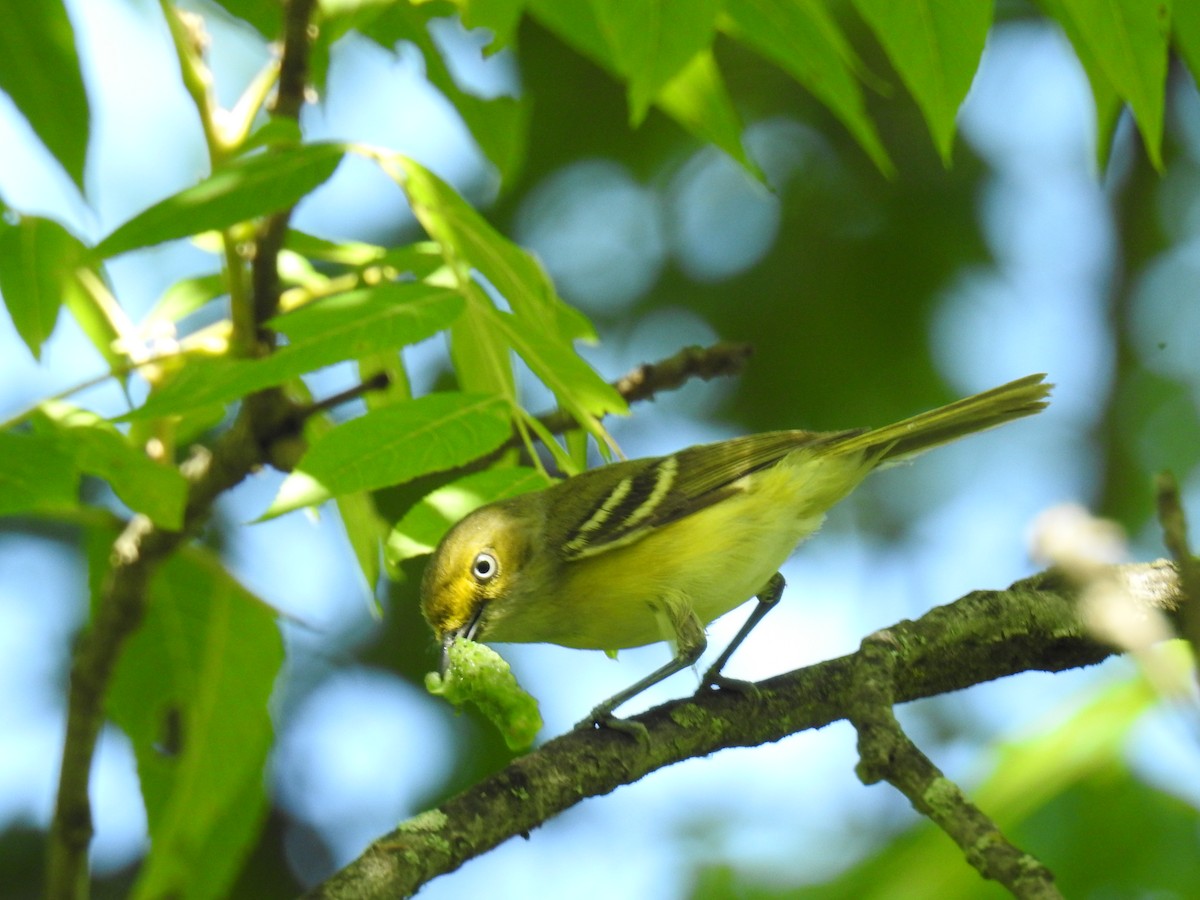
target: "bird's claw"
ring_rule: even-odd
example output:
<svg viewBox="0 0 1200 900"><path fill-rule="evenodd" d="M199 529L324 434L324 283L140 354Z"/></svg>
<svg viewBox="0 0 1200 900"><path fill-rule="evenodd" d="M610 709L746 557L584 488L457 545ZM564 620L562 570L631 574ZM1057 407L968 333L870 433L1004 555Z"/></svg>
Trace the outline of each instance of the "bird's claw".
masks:
<svg viewBox="0 0 1200 900"><path fill-rule="evenodd" d="M761 695L761 691L757 684L751 681L726 677L719 672L710 672L705 675L697 692L698 694L707 691L728 690L743 694L752 698L757 698Z"/></svg>
<svg viewBox="0 0 1200 900"><path fill-rule="evenodd" d="M642 745L649 745L649 732L645 725L640 722L618 717L602 707L598 707L585 718L575 725L573 730L592 730L598 728L605 728L631 735Z"/></svg>

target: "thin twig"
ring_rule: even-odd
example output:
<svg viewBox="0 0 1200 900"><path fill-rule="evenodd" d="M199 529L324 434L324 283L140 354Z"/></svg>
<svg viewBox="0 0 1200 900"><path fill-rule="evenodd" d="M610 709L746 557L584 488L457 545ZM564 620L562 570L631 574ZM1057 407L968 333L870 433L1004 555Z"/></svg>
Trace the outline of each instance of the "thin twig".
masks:
<svg viewBox="0 0 1200 900"><path fill-rule="evenodd" d="M383 390L389 387L391 383L391 378L388 372L379 372L364 381L345 390L298 408L297 413L298 417L304 419L321 412L331 410L348 402L357 399L370 392Z"/></svg>
<svg viewBox="0 0 1200 900"><path fill-rule="evenodd" d="M659 362L641 365L616 382L614 386L629 403L651 398L654 394L667 390L675 390L696 377L706 380L740 374L753 351L752 344L741 342L721 342L707 347L690 346Z"/></svg>

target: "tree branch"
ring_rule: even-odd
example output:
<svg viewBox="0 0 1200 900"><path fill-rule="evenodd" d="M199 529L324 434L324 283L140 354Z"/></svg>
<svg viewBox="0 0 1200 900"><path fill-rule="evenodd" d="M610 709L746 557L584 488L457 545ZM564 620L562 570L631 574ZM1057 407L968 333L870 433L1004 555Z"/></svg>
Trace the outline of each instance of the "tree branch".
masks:
<svg viewBox="0 0 1200 900"><path fill-rule="evenodd" d="M104 700L120 651L144 618L150 580L161 563L208 520L215 499L269 459L270 446L276 438L295 429L296 413L279 391L267 391L247 398L231 428L219 439L211 452L203 449L180 467L190 485L182 529L176 532L156 527L145 516L135 515L114 543L110 567L98 596L92 621L81 637L73 655L68 685L66 733L47 859L47 896L53 900L70 900L89 896L88 850L93 832L89 794L90 772L96 744L104 719ZM303 100L310 20L315 0L292 0L285 12L286 33L277 111L295 117ZM278 297L277 259L288 217L281 213L282 226L266 226L255 249L254 308L256 326L274 312Z"/></svg>
<svg viewBox="0 0 1200 900"><path fill-rule="evenodd" d="M634 718L647 728L648 742L632 742L628 735L610 730L574 731L553 740L436 808L417 815L371 845L364 854L307 895L328 900L408 896L432 878L452 871L515 835L524 835L558 813L588 797L602 795L668 765L730 747L756 746L848 717L858 701L864 663L861 651L759 682L758 693L708 692L662 705ZM1005 591L977 591L901 626L906 640L887 647L894 676L893 700L903 702L945 693L1023 671L1057 671L1099 663L1114 652L1087 635L1076 609L1077 590L1062 576L1053 570L1016 583ZM1182 601L1176 570L1169 562L1121 566L1114 572L1137 602L1175 615Z"/></svg>
<svg viewBox="0 0 1200 900"><path fill-rule="evenodd" d="M272 114L298 120L307 87L310 42L314 36L312 18L317 0L287 0L284 15L284 32L278 91L270 110ZM284 243L293 209L289 208L268 217L261 225L256 237L252 271L254 318L258 333L254 336L265 348L273 347L274 339L262 325L278 313L281 288L278 271L278 257Z"/></svg>
<svg viewBox="0 0 1200 900"><path fill-rule="evenodd" d="M855 771L866 786L885 780L906 796L917 811L931 820L958 845L967 861L983 875L1004 885L1014 896L1031 900L1062 900L1052 873L1038 859L1014 846L988 816L972 803L957 785L948 779L907 736L894 715L897 649L918 635L908 634L915 629L912 623L905 622L866 637L857 655L859 663L857 695L847 715L857 731L860 762Z"/></svg>
<svg viewBox="0 0 1200 900"><path fill-rule="evenodd" d="M56 806L51 828L47 876L48 898L78 898L88 896L88 849L93 832L89 795L89 779L95 745L104 720L104 700L119 653L144 618L148 585L158 565L206 521L217 496L235 485L262 462L267 436L277 429L277 420L255 419L247 405L212 451L201 450L180 468L191 484L181 531L170 531L157 527L141 514L133 517L113 544L110 568L103 583L90 627L81 635L72 660L68 687L67 722Z"/></svg>

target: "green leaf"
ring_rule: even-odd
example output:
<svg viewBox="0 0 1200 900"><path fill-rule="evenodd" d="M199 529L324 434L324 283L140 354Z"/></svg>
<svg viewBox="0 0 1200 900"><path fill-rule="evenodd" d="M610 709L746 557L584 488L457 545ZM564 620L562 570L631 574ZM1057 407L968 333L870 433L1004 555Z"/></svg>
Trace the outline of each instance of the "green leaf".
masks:
<svg viewBox="0 0 1200 900"><path fill-rule="evenodd" d="M891 175L894 167L867 112L856 72L862 66L825 5L817 0L726 0L724 15L720 23L721 29L787 71L836 115L848 129L882 173Z"/></svg>
<svg viewBox="0 0 1200 900"><path fill-rule="evenodd" d="M129 363L128 350L133 345L126 340L132 336L137 341L132 324L103 278L103 272L81 267L77 272L77 278L65 295L64 301L74 320L115 374L123 379L126 375L125 367Z"/></svg>
<svg viewBox="0 0 1200 900"><path fill-rule="evenodd" d="M120 655L107 699L109 713L133 742L150 831L151 849L141 866L133 897L215 898L225 896L259 831L267 809L263 774L273 734L268 704L284 655L274 613L226 572L210 550L193 545L169 557L152 580L145 618ZM94 569L104 567L110 551L112 536L106 534L91 555Z"/></svg>
<svg viewBox="0 0 1200 900"><path fill-rule="evenodd" d="M77 490L78 473L73 456L63 450L58 441L45 436L0 432L0 515L9 515L66 509L78 506Z"/></svg>
<svg viewBox="0 0 1200 900"><path fill-rule="evenodd" d="M643 121L648 110L661 91L697 54L710 49L715 31L714 21L721 4L718 0L649 0L639 3L630 3L625 0L590 0L598 26L609 48L609 58L613 60L617 72L628 84L631 123L635 126Z"/></svg>
<svg viewBox="0 0 1200 900"><path fill-rule="evenodd" d="M268 116L264 122L250 133L237 149L239 155L249 153L260 148L285 147L299 145L303 139L303 132L298 121L286 116Z"/></svg>
<svg viewBox="0 0 1200 900"><path fill-rule="evenodd" d="M419 282L391 282L330 296L270 320L270 326L288 338L287 352L305 356L309 369L335 361L402 346L425 339L448 325L461 311L463 302L448 289Z"/></svg>
<svg viewBox="0 0 1200 900"><path fill-rule="evenodd" d="M596 434L596 419L608 412L622 412L626 410L625 402L611 385L601 379L597 374L569 345L543 332L526 327L522 320L510 313L498 312L495 319L508 343L517 351L537 377L552 390L562 406L583 426Z"/></svg>
<svg viewBox="0 0 1200 900"><path fill-rule="evenodd" d="M922 111L944 163L950 165L957 112L969 89L980 60L992 19L992 3L979 0L909 0L900 4L888 0L854 0L857 9L869 25Z"/></svg>
<svg viewBox="0 0 1200 900"><path fill-rule="evenodd" d="M514 313L494 316L509 345L519 352L538 378L554 391L560 403L586 428L599 437L603 436L597 419L610 412L624 412L627 407L620 395L577 356L570 341L593 335L590 323L558 297L548 276L534 257L498 233L448 185L413 160L397 155L382 160L384 167L393 173L404 188L414 212L426 231L439 243L469 305L468 316L480 318L480 308L490 307L480 291L470 289L474 271L479 273L510 305ZM489 352L499 364L504 346L495 336Z"/></svg>
<svg viewBox="0 0 1200 900"><path fill-rule="evenodd" d="M185 278L167 288L143 320L142 328L155 323L177 323L187 316L197 311L210 302L226 294L228 290L225 275L219 273Z"/></svg>
<svg viewBox="0 0 1200 900"><path fill-rule="evenodd" d="M498 169L502 183L508 183L515 178L524 159L529 110L528 102L505 96L485 99L462 89L455 80L441 53L429 34L428 24L431 19L453 15L453 8L446 4L422 2L418 4L396 3L372 21L361 26L363 33L391 51L399 41L411 43L421 52L425 63L425 75L429 82L443 94L459 115L484 154Z"/></svg>
<svg viewBox="0 0 1200 900"><path fill-rule="evenodd" d="M282 7L279 3L260 0L213 0L231 15L251 25L264 38L269 41L277 40L281 36L282 26Z"/></svg>
<svg viewBox="0 0 1200 900"><path fill-rule="evenodd" d="M417 280L423 280L443 265L443 261L436 245L427 240L397 247L386 247L355 241L331 241L293 230L288 233L284 248L307 258L331 262L357 269L376 266L394 269L398 272L410 274Z"/></svg>
<svg viewBox="0 0 1200 900"><path fill-rule="evenodd" d="M40 0L7 8L0 34L0 86L30 123L34 131L82 191L89 130L89 108L71 24L62 0Z"/></svg>
<svg viewBox="0 0 1200 900"><path fill-rule="evenodd" d="M55 329L62 302L75 289L75 271L82 264L87 252L83 244L65 228L53 220L31 216L20 218L15 225L0 223L0 290L17 331L35 358L40 359L41 347Z"/></svg>
<svg viewBox="0 0 1200 900"><path fill-rule="evenodd" d="M733 107L709 48L694 54L677 72L674 78L663 84L653 102L698 139L713 143L745 167L755 177L761 179L762 175L746 154L742 142L742 123ZM532 0L530 8L540 22L564 41L614 75L621 71L590 0Z"/></svg>
<svg viewBox="0 0 1200 900"><path fill-rule="evenodd" d="M1088 79L1096 108L1097 124L1097 162L1101 170L1105 169L1122 106L1122 101L1115 87L1094 55L1065 8L1064 0L1038 0L1046 14L1057 21L1073 46Z"/></svg>
<svg viewBox="0 0 1200 900"><path fill-rule="evenodd" d="M415 216L432 238L441 246L443 254L461 271L477 268L514 308L530 314L554 316L556 306L561 304L545 271L533 257L501 235L449 185L415 161L396 154L387 160L400 169L396 179L407 195Z"/></svg>
<svg viewBox="0 0 1200 900"><path fill-rule="evenodd" d="M494 38L488 48L488 52L494 52L513 43L517 27L525 4L525 0L454 0L465 27L473 29L482 27L492 32Z"/></svg>
<svg viewBox="0 0 1200 900"><path fill-rule="evenodd" d="M1174 3L1172 14L1172 28L1175 45L1190 70L1194 80L1200 83L1200 4L1192 2Z"/></svg>
<svg viewBox="0 0 1200 900"><path fill-rule="evenodd" d="M133 511L143 513L161 527L177 531L182 526L188 488L187 481L176 468L150 459L113 426L95 414L61 401L45 401L39 408L39 417L51 436L56 436L64 452L74 452L76 466L82 471L106 480L120 499Z"/></svg>
<svg viewBox="0 0 1200 900"><path fill-rule="evenodd" d="M360 267L380 263L389 251L384 246L355 241L334 241L294 229L289 229L285 241L284 248L307 258L336 263L347 266Z"/></svg>
<svg viewBox="0 0 1200 900"><path fill-rule="evenodd" d="M516 180L525 159L530 107L527 101L505 96L484 99L450 87L446 80L441 77L436 66L429 69L431 81L450 101L484 154L497 168L501 184L507 186Z"/></svg>
<svg viewBox="0 0 1200 900"><path fill-rule="evenodd" d="M662 88L655 101L656 105L697 137L718 147L740 164L758 180L763 181L765 177L757 165L748 155L742 142L743 124L736 111L711 51L705 50L695 55L673 79Z"/></svg>
<svg viewBox="0 0 1200 900"><path fill-rule="evenodd" d="M1195 844L1196 806L1174 792L1178 785L1147 777L1119 759L1105 768L1070 786L1014 830L1013 839L1021 847L1038 848L1039 857L1053 859L1054 878L1064 897L1186 897L1194 894L1200 879L1200 855L1183 850Z"/></svg>
<svg viewBox="0 0 1200 900"><path fill-rule="evenodd" d="M456 321L450 332L450 349L457 386L464 391L494 394L503 397L515 406L518 400L515 375L512 363L512 349L503 338L495 321L498 312L477 284L467 282L461 289L469 301L463 316Z"/></svg>
<svg viewBox="0 0 1200 900"><path fill-rule="evenodd" d="M219 357L193 357L141 407L125 415L124 420L174 414L215 403L225 403L329 365L420 341L447 327L462 312L463 302L453 291L420 283L388 283L331 296L276 318L268 324L290 339L288 344L264 359L248 360Z"/></svg>
<svg viewBox="0 0 1200 900"><path fill-rule="evenodd" d="M612 49L605 37L594 7L588 0L530 0L528 7L541 24L556 34L566 43L610 72L615 75L620 69L612 55Z"/></svg>
<svg viewBox="0 0 1200 900"><path fill-rule="evenodd" d="M295 470L284 482L265 516L274 516L336 496L357 491L374 490L407 482L417 477L466 464L499 447L511 434L510 405L498 397L457 393L436 393L408 402L392 404L346 422L313 441Z"/></svg>
<svg viewBox="0 0 1200 900"><path fill-rule="evenodd" d="M483 505L550 486L547 476L539 470L523 467L507 467L486 470L468 475L433 491L412 507L393 528L387 539L385 561L393 578L399 578L399 564L405 560L432 552L450 527L470 512Z"/></svg>
<svg viewBox="0 0 1200 900"><path fill-rule="evenodd" d="M422 49L426 62L426 74L429 80L446 98L458 113L485 156L497 167L502 184L508 184L515 179L524 160L530 108L528 103L513 97L501 96L485 99L469 93L459 88L432 41L422 41L417 44Z"/></svg>
<svg viewBox="0 0 1200 900"><path fill-rule="evenodd" d="M120 226L97 245L94 252L101 257L111 257L139 248L232 226L240 222L271 214L292 206L331 176L343 157L346 148L336 143L320 143L270 151L247 157L239 157L201 182L159 202Z"/></svg>
<svg viewBox="0 0 1200 900"><path fill-rule="evenodd" d="M1138 124L1148 156L1155 167L1162 169L1161 149L1170 22L1170 4L1161 0L1109 0L1100 4L1094 0L1061 0L1061 6L1074 27L1066 30L1081 56L1086 52L1103 71L1121 99L1128 103Z"/></svg>
<svg viewBox="0 0 1200 900"><path fill-rule="evenodd" d="M378 618L383 615L376 599L376 587L379 580L382 544L387 532L387 525L377 511L373 497L367 490L340 495L336 500L339 517L364 579L363 586L373 614ZM329 433L335 426L330 416L323 413L311 417L306 423L305 436L310 444ZM371 392L365 398L369 409L379 408L372 405L372 401L396 388L398 382L393 382L388 392ZM360 376L365 379L371 375L365 375L360 366ZM406 378L401 378L400 384L406 383ZM393 351L391 357L399 357ZM304 400L312 400L305 395Z"/></svg>

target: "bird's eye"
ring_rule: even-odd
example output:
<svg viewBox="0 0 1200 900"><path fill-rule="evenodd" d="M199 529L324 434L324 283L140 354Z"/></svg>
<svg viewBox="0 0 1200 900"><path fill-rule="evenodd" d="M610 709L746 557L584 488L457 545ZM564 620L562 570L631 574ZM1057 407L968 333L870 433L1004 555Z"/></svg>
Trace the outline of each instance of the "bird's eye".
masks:
<svg viewBox="0 0 1200 900"><path fill-rule="evenodd" d="M471 570L475 578L480 582L486 582L492 579L495 575L498 569L498 564L496 558L489 552L484 551L477 554L473 562Z"/></svg>

